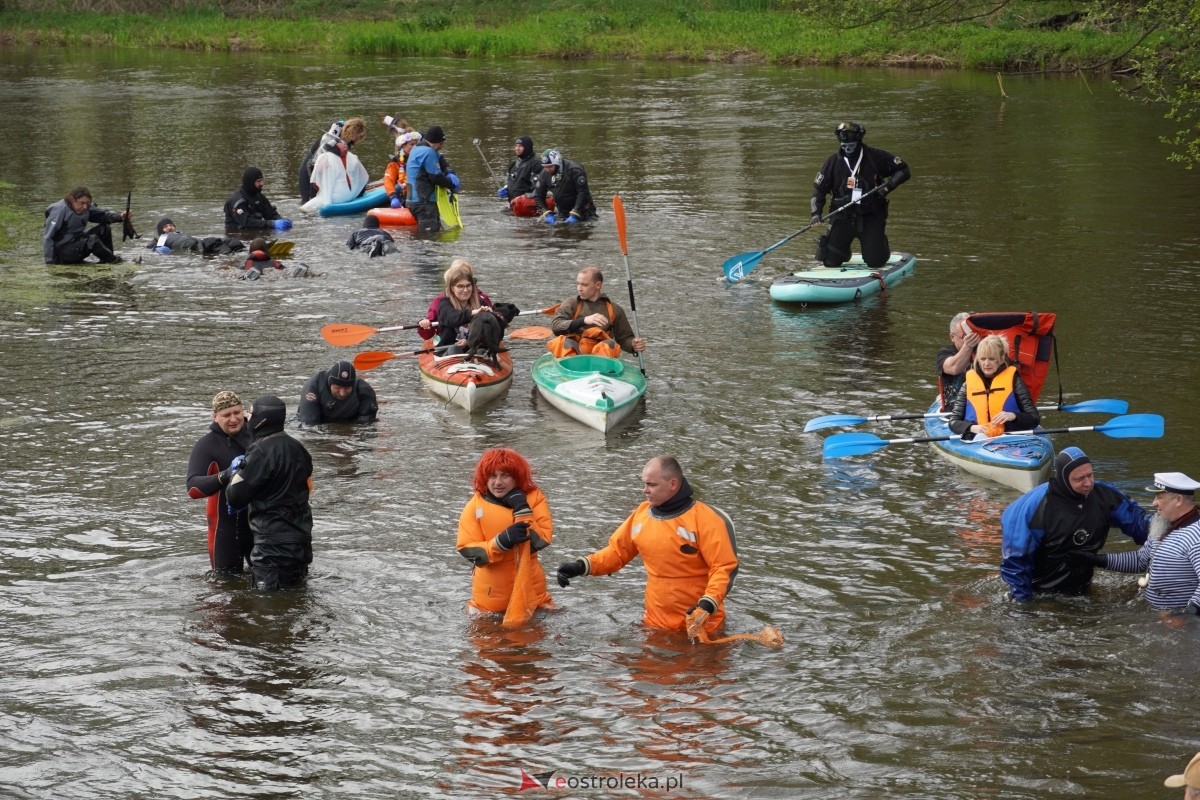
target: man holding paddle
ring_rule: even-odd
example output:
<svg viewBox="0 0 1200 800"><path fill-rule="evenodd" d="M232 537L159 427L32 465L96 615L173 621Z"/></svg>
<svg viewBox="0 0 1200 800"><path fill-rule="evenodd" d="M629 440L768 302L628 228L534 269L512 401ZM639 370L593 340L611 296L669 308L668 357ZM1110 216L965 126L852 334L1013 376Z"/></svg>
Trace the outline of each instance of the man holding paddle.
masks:
<svg viewBox="0 0 1200 800"><path fill-rule="evenodd" d="M876 269L886 264L891 254L886 232L888 205L886 195L910 178L909 168L901 158L883 150L862 144L866 129L858 123L844 122L837 126L835 133L840 144L839 151L827 158L815 179L811 199L811 224L820 224L826 196L832 194L831 214L841 208L827 233L819 239L817 257L827 267L836 268L849 259L851 242L859 238L863 258L868 267Z"/></svg>
<svg viewBox="0 0 1200 800"><path fill-rule="evenodd" d="M559 358L571 355L590 354L619 358L622 350L631 353L641 353L646 347L645 339L636 336L624 311L603 294L603 275L597 267L585 267L577 274L576 285L578 295L561 303L550 327L556 337L547 342L547 348Z"/></svg>
<svg viewBox="0 0 1200 800"><path fill-rule="evenodd" d="M1055 472L1049 482L1035 487L1009 506L1002 514L1002 548L1001 575L1010 588L1013 601L1031 601L1034 591L1077 595L1087 592L1093 576L1093 564L1081 555L1098 553L1105 544L1110 527L1118 527L1138 544L1145 543L1149 532L1150 515L1113 485L1096 481L1090 459L1081 449L1072 446L1062 450L1055 458Z"/></svg>

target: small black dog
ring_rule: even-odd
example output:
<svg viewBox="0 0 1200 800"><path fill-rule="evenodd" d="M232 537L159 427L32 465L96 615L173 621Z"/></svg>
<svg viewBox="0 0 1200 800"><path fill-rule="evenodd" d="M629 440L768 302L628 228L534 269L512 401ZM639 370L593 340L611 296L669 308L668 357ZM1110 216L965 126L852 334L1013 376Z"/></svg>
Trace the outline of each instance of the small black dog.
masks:
<svg viewBox="0 0 1200 800"><path fill-rule="evenodd" d="M488 355L494 367L499 367L498 354L505 327L504 322L495 314L484 311L475 315L470 324L467 337L467 348L465 352L466 358L470 359L480 355Z"/></svg>
<svg viewBox="0 0 1200 800"><path fill-rule="evenodd" d="M485 354L490 357L493 367L499 368L498 355L506 326L520 312L515 305L504 303L496 303L492 313L484 312L475 315L468 329L466 358L470 359L479 354Z"/></svg>

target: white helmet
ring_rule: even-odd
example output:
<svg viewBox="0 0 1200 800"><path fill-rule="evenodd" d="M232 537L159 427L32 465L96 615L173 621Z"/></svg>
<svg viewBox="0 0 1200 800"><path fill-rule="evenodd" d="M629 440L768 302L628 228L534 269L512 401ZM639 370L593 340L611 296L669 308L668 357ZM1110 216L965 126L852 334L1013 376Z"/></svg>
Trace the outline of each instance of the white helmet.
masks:
<svg viewBox="0 0 1200 800"><path fill-rule="evenodd" d="M561 154L556 149L551 149L544 153L541 160L544 166L552 165L559 169L562 169L563 161Z"/></svg>

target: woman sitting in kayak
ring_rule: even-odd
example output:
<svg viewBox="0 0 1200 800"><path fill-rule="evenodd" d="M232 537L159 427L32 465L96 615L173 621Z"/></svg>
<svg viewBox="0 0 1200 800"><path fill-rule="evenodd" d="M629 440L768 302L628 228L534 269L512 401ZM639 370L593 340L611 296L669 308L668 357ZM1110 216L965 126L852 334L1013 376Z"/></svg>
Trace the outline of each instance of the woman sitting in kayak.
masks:
<svg viewBox="0 0 1200 800"><path fill-rule="evenodd" d="M1032 430L1039 422L1040 416L1027 387L1016 368L1007 361L1008 343L1002 336L993 334L984 338L977 346L972 368L966 373L964 387L957 397L948 423L951 430L967 439L971 438L968 434L995 436L1004 432Z"/></svg>
<svg viewBox="0 0 1200 800"><path fill-rule="evenodd" d="M478 289L477 280L470 264L462 259L455 259L444 275L446 291L436 298L430 310L435 318L439 336L434 346L448 348L443 354L464 353L467 336L472 320L480 313L491 313L493 309L492 301ZM432 330L428 318L418 323L420 336L427 338L425 331Z"/></svg>
<svg viewBox="0 0 1200 800"><path fill-rule="evenodd" d="M537 608L554 608L553 602L546 588L545 573L535 554L550 544L553 537L553 524L547 500L533 480L530 465L526 459L511 449L487 449L476 464L473 479L474 493L461 512L456 543L457 552L473 564L473 593L467 607L471 613L507 611L505 621L521 622L529 619ZM522 570L522 559L530 559ZM518 607L510 609L510 601Z"/></svg>

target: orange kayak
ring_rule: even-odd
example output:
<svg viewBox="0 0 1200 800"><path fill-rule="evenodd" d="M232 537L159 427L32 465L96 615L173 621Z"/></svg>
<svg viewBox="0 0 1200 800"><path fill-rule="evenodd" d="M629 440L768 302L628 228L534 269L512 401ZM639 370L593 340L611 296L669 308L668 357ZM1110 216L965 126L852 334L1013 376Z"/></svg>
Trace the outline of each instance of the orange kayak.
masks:
<svg viewBox="0 0 1200 800"><path fill-rule="evenodd" d="M498 356L499 368L495 367L488 357L476 357L469 360L462 355L437 356L432 351L432 339L426 343L426 352L422 352L418 357L422 383L434 393L445 400L473 413L481 410L503 399L511 387L513 366L510 353L504 349Z"/></svg>

